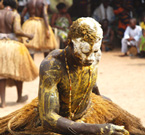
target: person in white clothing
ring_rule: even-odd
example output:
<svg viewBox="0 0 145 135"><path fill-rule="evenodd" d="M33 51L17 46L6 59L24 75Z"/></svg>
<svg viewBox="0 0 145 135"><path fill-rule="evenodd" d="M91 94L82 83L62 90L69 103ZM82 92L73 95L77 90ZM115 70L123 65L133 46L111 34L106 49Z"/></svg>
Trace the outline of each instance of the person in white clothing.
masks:
<svg viewBox="0 0 145 135"><path fill-rule="evenodd" d="M105 19L109 20L109 23L112 23L114 21L115 17L113 9L110 5L109 7L109 1L107 0L102 0L102 4L98 7L96 8L92 16L96 21L100 22Z"/></svg>
<svg viewBox="0 0 145 135"><path fill-rule="evenodd" d="M136 25L136 20L137 19L134 18L130 19L130 21L129 25L126 29L124 35L124 36L121 42L122 42L122 45L121 50L123 54L122 56L127 56L128 46L136 46L137 48L138 53L139 53L139 49L138 44L141 34L142 29L141 28L140 26Z"/></svg>

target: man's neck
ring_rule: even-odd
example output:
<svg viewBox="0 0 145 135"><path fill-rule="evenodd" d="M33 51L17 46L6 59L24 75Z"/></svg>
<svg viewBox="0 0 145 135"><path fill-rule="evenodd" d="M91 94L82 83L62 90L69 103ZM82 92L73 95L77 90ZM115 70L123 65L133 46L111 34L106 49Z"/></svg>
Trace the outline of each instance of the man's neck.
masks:
<svg viewBox="0 0 145 135"><path fill-rule="evenodd" d="M76 69L79 67L82 67L81 63L80 63L74 55L73 50L74 49L70 46L69 46L67 47L66 48L66 54L68 65L69 66L71 67L69 68Z"/></svg>

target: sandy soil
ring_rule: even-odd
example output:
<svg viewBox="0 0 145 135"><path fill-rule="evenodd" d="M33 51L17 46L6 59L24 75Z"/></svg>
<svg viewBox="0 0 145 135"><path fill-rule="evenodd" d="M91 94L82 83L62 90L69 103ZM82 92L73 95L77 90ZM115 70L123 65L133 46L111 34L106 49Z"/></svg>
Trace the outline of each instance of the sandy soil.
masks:
<svg viewBox="0 0 145 135"><path fill-rule="evenodd" d="M101 94L102 94L110 98L116 103L131 113L140 118L145 127L145 97L144 99L145 93L145 59L134 58L126 57L123 58L119 57L120 53L119 51L115 51L111 52L103 53L101 63L100 61L98 79L98 84ZM31 82L25 82L24 85L23 91L23 95L27 94L29 95L29 99L26 103L18 104L15 102L17 99L16 87L7 88L6 91L6 101L7 103L5 108L0 108L0 117L4 116L15 110L20 108L31 101L34 98L38 95L38 90L39 78L37 78L37 79ZM35 57L35 62L39 68L39 66L43 58L43 54L36 54Z"/></svg>

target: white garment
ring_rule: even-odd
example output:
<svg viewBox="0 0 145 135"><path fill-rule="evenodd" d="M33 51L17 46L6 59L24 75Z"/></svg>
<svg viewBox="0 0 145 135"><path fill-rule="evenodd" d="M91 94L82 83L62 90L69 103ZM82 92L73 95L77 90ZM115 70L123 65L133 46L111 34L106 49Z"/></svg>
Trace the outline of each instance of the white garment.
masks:
<svg viewBox="0 0 145 135"><path fill-rule="evenodd" d="M27 3L27 1L25 0L21 0L18 2L19 6L25 6Z"/></svg>
<svg viewBox="0 0 145 135"><path fill-rule="evenodd" d="M99 22L103 20L104 19L108 19L110 23L111 22L114 21L115 17L113 9L111 6L109 6L106 8L105 9L103 4L102 4L97 8L96 8L94 12L92 17L97 21Z"/></svg>
<svg viewBox="0 0 145 135"><path fill-rule="evenodd" d="M136 27L137 28L133 29L129 26L127 27L125 31L124 36L121 42L122 42L122 46L121 51L124 53L126 53L128 48L126 47L129 45L133 45L137 47L138 52L139 54L139 51L138 42L141 36L142 30L140 26L136 25ZM127 39L131 37L132 37L136 40L132 41L128 41Z"/></svg>

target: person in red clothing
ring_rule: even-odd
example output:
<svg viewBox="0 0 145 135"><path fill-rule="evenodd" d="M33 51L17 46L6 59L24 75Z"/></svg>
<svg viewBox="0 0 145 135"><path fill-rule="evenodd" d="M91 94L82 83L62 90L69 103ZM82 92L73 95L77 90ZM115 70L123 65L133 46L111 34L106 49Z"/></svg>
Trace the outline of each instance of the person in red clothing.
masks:
<svg viewBox="0 0 145 135"><path fill-rule="evenodd" d="M129 24L129 21L131 17L130 15L130 11L132 8L132 0L125 0L127 1L119 0L115 0L115 4L114 11L115 15L118 16L118 37L121 38L123 37L124 33L124 32L126 28Z"/></svg>

